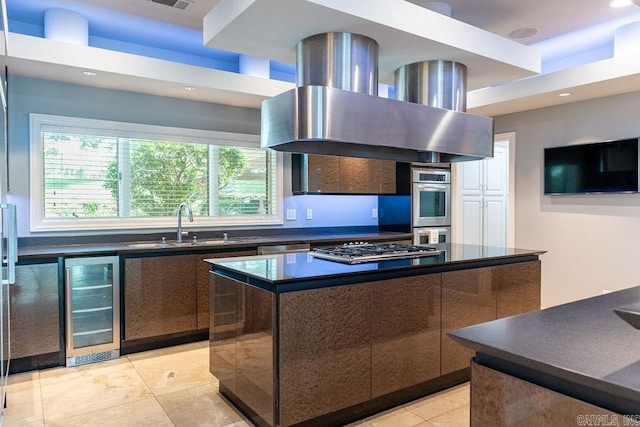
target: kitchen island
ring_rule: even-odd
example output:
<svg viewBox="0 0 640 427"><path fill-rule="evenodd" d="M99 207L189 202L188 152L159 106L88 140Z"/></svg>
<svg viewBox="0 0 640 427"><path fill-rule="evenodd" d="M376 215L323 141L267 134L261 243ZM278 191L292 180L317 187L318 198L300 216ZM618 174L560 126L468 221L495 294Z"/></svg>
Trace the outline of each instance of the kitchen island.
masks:
<svg viewBox="0 0 640 427"><path fill-rule="evenodd" d="M453 342L446 334L450 330L540 308L540 251L468 245L441 244L437 255L411 259L399 259L350 265L316 258L308 252L214 259L205 260L211 264L210 372L219 379L221 392L257 425L340 425L468 380L471 351Z"/></svg>
<svg viewBox="0 0 640 427"><path fill-rule="evenodd" d="M499 425L503 426L540 425L609 425L613 426L640 425L640 331L628 324L614 313L614 309L640 302L640 286L554 307L535 312L452 331L449 336L476 352L472 366L471 389L471 426Z"/></svg>

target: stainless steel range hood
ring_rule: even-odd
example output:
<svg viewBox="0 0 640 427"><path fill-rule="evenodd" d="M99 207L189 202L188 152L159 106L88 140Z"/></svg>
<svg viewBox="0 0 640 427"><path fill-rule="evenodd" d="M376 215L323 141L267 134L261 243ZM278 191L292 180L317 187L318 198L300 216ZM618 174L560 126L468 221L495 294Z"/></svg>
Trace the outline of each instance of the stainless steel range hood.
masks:
<svg viewBox="0 0 640 427"><path fill-rule="evenodd" d="M396 71L396 85L401 87L397 95L407 100L388 99L377 96L377 43L368 37L349 33L327 33L310 37L297 44L297 87L262 103L262 146L280 151L371 158L409 162L450 162L479 159L493 155L493 119L457 111L442 99L455 99L453 107L464 108L465 88L458 78L448 82L436 70L448 70L451 61L431 61L427 63L411 64ZM438 108L440 103L448 108ZM407 90L405 84L413 86ZM406 96L415 92L417 96Z"/></svg>

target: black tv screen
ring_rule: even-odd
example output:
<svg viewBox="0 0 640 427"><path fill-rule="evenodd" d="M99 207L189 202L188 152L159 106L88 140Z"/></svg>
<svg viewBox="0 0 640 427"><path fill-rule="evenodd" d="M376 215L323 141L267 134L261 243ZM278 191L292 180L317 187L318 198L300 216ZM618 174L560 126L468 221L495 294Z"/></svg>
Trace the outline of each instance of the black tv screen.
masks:
<svg viewBox="0 0 640 427"><path fill-rule="evenodd" d="M638 138L616 141L548 148L544 149L544 194L550 195L567 194L618 192L638 192L639 188L638 175Z"/></svg>

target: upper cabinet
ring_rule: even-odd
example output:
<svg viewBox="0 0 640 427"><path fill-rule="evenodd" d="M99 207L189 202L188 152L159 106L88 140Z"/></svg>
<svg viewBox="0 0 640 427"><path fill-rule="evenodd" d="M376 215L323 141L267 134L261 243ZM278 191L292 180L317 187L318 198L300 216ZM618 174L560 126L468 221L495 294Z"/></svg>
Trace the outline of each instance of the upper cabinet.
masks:
<svg viewBox="0 0 640 427"><path fill-rule="evenodd" d="M294 194L390 194L409 194L410 168L409 163L400 163L395 161L332 156L292 154L292 190Z"/></svg>

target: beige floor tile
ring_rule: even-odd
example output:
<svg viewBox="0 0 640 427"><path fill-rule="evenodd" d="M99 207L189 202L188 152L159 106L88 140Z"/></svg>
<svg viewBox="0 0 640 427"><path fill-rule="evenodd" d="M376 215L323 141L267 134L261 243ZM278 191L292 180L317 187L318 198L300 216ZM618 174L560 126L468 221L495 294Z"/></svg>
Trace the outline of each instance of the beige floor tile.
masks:
<svg viewBox="0 0 640 427"><path fill-rule="evenodd" d="M188 426L247 427L251 426L236 409L218 394L218 381L209 372L209 343L204 341L184 345L139 353L113 360L74 368L57 368L9 376L9 401L3 427L25 426L81 426L93 425L108 426ZM409 427L469 427L469 384L466 383L351 424L350 426ZM262 346L258 345L238 354L246 374L264 372L258 356Z"/></svg>
<svg viewBox="0 0 640 427"><path fill-rule="evenodd" d="M107 427L138 426L142 427L146 426L153 427L173 427L174 425L161 406L155 398L151 397L138 401L83 414L57 420L47 422L47 427L77 427L96 426Z"/></svg>
<svg viewBox="0 0 640 427"><path fill-rule="evenodd" d="M457 405L443 399L425 399L417 403L405 407L405 409L425 420L432 419L457 409Z"/></svg>
<svg viewBox="0 0 640 427"><path fill-rule="evenodd" d="M453 388L449 390L444 394L444 398L455 403L459 404L460 407L470 405L470 386L468 382L464 385L458 386Z"/></svg>
<svg viewBox="0 0 640 427"><path fill-rule="evenodd" d="M423 398L410 403L403 406L403 408L420 417L426 420L430 420L453 411L461 407L469 405L468 400L468 387L464 386L458 386ZM465 398L467 399L465 403Z"/></svg>
<svg viewBox="0 0 640 427"><path fill-rule="evenodd" d="M38 371L10 375L8 380L7 395L7 406L5 412L3 427L24 426L44 426L44 423L39 375Z"/></svg>
<svg viewBox="0 0 640 427"><path fill-rule="evenodd" d="M99 370L106 370L115 371L132 368L133 366L126 357L121 357L119 358L106 361L73 367L59 367L51 368L39 371L39 375L41 382L46 382L61 376L66 376L71 373L75 373L77 374L83 372Z"/></svg>
<svg viewBox="0 0 640 427"><path fill-rule="evenodd" d="M8 389L15 391L20 391L29 390L35 387L39 387L40 371L32 371L28 372L14 374L10 374L8 377Z"/></svg>
<svg viewBox="0 0 640 427"><path fill-rule="evenodd" d="M181 391L160 395L157 399L176 426L214 426L218 427L231 425L238 426L245 424L235 424L243 421L242 415L230 404L219 395L217 387L209 384L203 386Z"/></svg>
<svg viewBox="0 0 640 427"><path fill-rule="evenodd" d="M195 349L157 355L145 358L133 358L132 362L135 368L156 396L174 392L208 384L217 386L218 381L209 371L209 354L207 350L195 343Z"/></svg>
<svg viewBox="0 0 640 427"><path fill-rule="evenodd" d="M96 411L152 397L151 392L138 373L126 358L117 360L71 368L59 368L40 372L40 380L45 423L51 421Z"/></svg>
<svg viewBox="0 0 640 427"><path fill-rule="evenodd" d="M253 427L253 425L244 420L242 420L223 426L226 427Z"/></svg>
<svg viewBox="0 0 640 427"><path fill-rule="evenodd" d="M412 427L424 422L425 420L410 412L402 408L398 408L387 411L381 413L349 425L355 427Z"/></svg>
<svg viewBox="0 0 640 427"><path fill-rule="evenodd" d="M470 427L470 408L464 406L452 411L438 417L431 419L420 425L419 427Z"/></svg>

